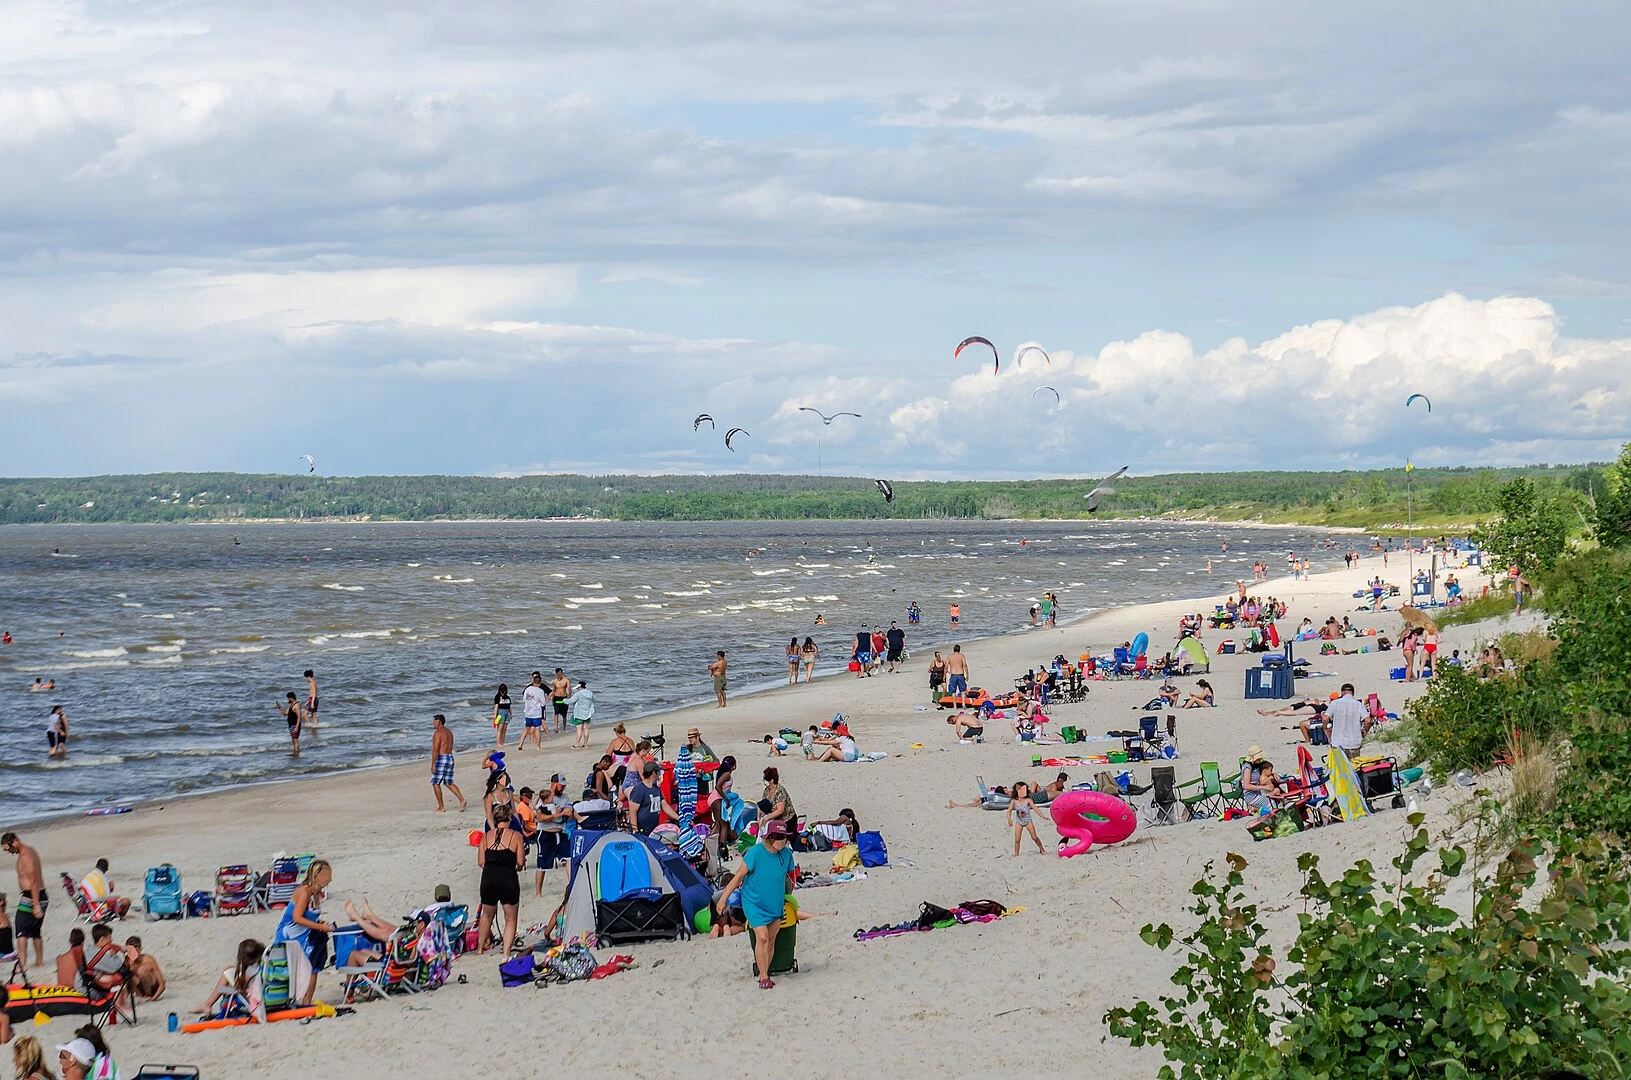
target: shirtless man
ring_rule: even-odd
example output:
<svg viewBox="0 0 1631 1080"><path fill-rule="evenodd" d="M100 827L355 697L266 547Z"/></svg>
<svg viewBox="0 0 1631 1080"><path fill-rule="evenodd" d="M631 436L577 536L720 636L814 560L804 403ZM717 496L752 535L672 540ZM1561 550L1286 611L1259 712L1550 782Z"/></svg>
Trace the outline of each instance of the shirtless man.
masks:
<svg viewBox="0 0 1631 1080"><path fill-rule="evenodd" d="M20 895L15 912L15 931L18 965L22 970L27 970L28 942L33 941L36 966L43 966L45 962L42 933L44 919L48 904L40 860L36 850L22 842L16 832L9 831L0 837L0 849L16 857L16 871Z"/></svg>
<svg viewBox="0 0 1631 1080"><path fill-rule="evenodd" d="M446 725L445 716L439 713L433 717L432 761L431 780L437 804L436 812L445 812L442 790L443 785L458 799L461 813L467 808L467 802L454 782L454 735Z"/></svg>
<svg viewBox="0 0 1631 1080"><path fill-rule="evenodd" d="M727 664L725 650L719 650L716 654L716 659L708 665L708 671L712 678L713 687L716 697L716 707L721 708L727 707Z"/></svg>
<svg viewBox="0 0 1631 1080"><path fill-rule="evenodd" d="M969 670L966 658L961 651L961 644L953 645L951 655L946 659L947 692L951 694L960 694L966 692L968 685Z"/></svg>
<svg viewBox="0 0 1631 1080"><path fill-rule="evenodd" d="M303 675L307 684L308 692L304 708L305 712L304 722L315 730L317 726L319 699L318 686L312 669L306 669Z"/></svg>
<svg viewBox="0 0 1631 1080"><path fill-rule="evenodd" d="M946 721L954 727L955 737L960 740L965 739L982 739L984 734L984 718L977 713L971 714L958 712Z"/></svg>
<svg viewBox="0 0 1631 1080"><path fill-rule="evenodd" d="M554 714L553 732L557 734L563 733L566 729L570 709L568 701L573 692L571 682L561 667L556 667L550 693L553 702Z"/></svg>
<svg viewBox="0 0 1631 1080"><path fill-rule="evenodd" d="M125 941L125 956L131 972L131 989L137 997L151 1001L159 999L165 991L166 983L159 965L153 956L142 951L141 937L131 936Z"/></svg>

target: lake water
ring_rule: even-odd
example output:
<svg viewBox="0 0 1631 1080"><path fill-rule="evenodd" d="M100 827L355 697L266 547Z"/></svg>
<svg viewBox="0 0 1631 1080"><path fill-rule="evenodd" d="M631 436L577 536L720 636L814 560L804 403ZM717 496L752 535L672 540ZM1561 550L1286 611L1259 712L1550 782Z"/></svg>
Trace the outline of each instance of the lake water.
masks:
<svg viewBox="0 0 1631 1080"><path fill-rule="evenodd" d="M908 630L911 648L1025 629L1030 604L1052 589L1067 620L1110 606L1178 597L1221 595L1261 557L1279 574L1289 550L1326 564L1340 557L1326 532L1144 522L882 522L278 524L0 528L0 626L16 639L0 649L0 813L4 823L209 789L424 758L432 713L445 712L464 749L491 743L490 705L497 683L508 682L517 706L510 740L520 737L520 692L534 669L587 679L596 693L598 725L710 699L706 665L720 647L728 651L735 692L784 683L787 639L812 635L823 650L816 674L843 669L857 626L905 622L908 602L921 604L925 622ZM286 690L306 696L302 670L315 669L321 689L320 734L292 761L280 706ZM73 750L65 760L46 759L47 714L59 702L70 714ZM946 616L952 601L961 604L962 628L954 639ZM55 692L29 692L35 677L57 680Z"/></svg>

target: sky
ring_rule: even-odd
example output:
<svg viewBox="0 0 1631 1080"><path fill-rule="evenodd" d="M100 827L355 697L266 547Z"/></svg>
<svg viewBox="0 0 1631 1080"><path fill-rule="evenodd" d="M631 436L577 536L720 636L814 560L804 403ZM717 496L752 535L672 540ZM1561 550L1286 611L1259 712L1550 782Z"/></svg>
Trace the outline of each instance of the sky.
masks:
<svg viewBox="0 0 1631 1080"><path fill-rule="evenodd" d="M0 403L9 476L184 470L303 471L306 453L328 474L816 471L899 478L1082 476L1237 468L1366 468L1608 460L1631 435L1631 12L1613 3L1351 4L1233 1L598 0L595 4L13 0L0 6ZM987 349L952 350L970 334L996 342L1001 369ZM860 412L825 425L803 407Z"/></svg>

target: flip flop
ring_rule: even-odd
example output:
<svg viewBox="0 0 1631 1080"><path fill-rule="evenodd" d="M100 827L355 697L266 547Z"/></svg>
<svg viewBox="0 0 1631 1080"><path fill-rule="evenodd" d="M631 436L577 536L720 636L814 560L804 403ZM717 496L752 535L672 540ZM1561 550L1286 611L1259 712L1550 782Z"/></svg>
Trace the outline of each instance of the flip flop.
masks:
<svg viewBox="0 0 1631 1080"><path fill-rule="evenodd" d="M760 978L758 982L759 988L766 990L771 989L776 985L770 978L766 977L767 978Z"/></svg>

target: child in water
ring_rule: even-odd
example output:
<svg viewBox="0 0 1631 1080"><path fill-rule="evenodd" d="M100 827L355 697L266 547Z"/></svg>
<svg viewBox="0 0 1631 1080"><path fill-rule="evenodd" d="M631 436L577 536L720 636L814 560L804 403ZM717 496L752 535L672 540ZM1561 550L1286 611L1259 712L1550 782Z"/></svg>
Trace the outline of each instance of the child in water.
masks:
<svg viewBox="0 0 1631 1080"><path fill-rule="evenodd" d="M1028 831L1031 838L1036 844L1039 853L1045 853L1045 849L1039 837L1033 819L1037 809L1031 797L1030 788L1026 782L1020 781L1013 786L1011 799L1007 811L1008 823L1013 826L1014 832L1013 854L1016 858L1020 853L1022 835Z"/></svg>

